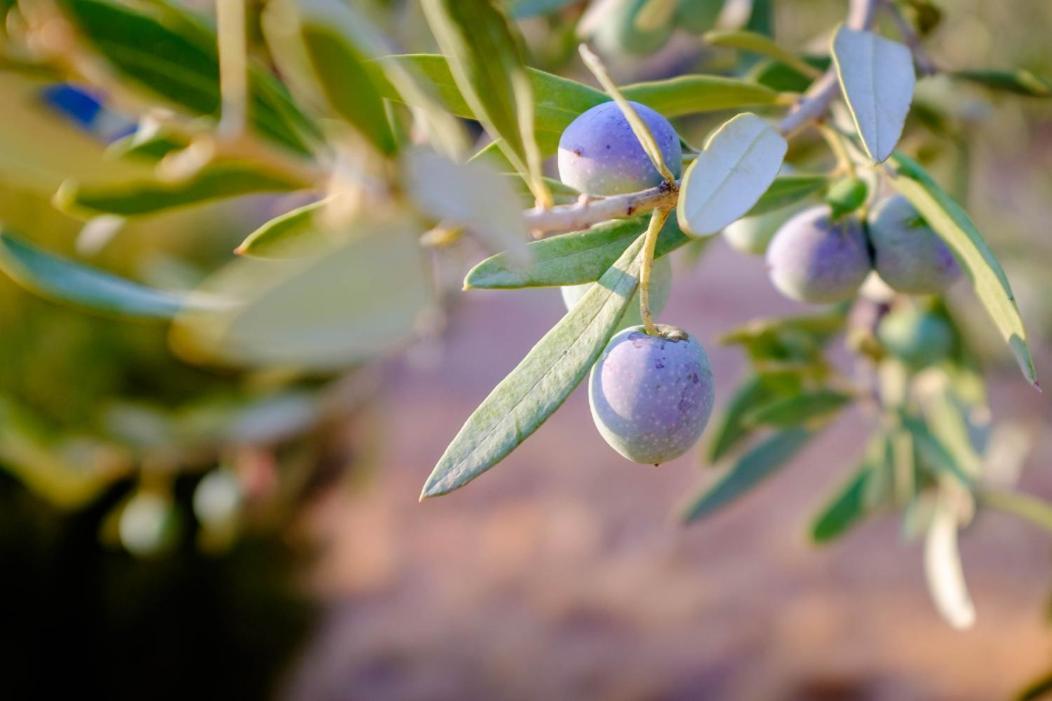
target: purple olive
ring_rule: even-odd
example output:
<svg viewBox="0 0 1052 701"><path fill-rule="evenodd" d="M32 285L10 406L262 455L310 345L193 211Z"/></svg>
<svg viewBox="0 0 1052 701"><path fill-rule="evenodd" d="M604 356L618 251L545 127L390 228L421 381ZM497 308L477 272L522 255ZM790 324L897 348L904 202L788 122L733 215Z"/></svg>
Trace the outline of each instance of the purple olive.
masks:
<svg viewBox="0 0 1052 701"><path fill-rule="evenodd" d="M580 115L564 130L560 139L558 154L558 168L561 181L582 193L598 196L605 196L639 191L662 184L663 179L643 149L620 109L614 102L606 102L589 109ZM679 137L667 119L645 105L633 102L632 106L651 131L666 164L676 177L680 175L682 155Z"/></svg>
<svg viewBox="0 0 1052 701"><path fill-rule="evenodd" d="M648 335L642 326L629 327L614 336L591 371L589 386L589 397L594 423L606 442L625 458L641 464L659 464L682 455L698 441L710 417L714 401L714 386L709 360L702 346L684 330L659 324L657 335Z"/></svg>
<svg viewBox="0 0 1052 701"><path fill-rule="evenodd" d="M856 293L871 269L871 261L866 238L860 221L852 216L833 222L828 205L820 205L800 212L784 224L775 235L767 250L767 265L773 284L785 295L795 300L812 303L830 303L848 299Z"/></svg>
<svg viewBox="0 0 1052 701"><path fill-rule="evenodd" d="M936 294L944 291L960 277L961 269L953 253L940 237L925 224L908 200L901 196L892 196L878 203L869 216L869 237L874 253L874 265L880 278L896 291L909 294Z"/></svg>

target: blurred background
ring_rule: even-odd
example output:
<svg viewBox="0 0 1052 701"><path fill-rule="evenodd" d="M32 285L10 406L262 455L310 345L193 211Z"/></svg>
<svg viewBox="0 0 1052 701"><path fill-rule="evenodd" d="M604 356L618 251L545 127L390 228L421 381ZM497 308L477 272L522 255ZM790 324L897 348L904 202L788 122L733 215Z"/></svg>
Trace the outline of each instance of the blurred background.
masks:
<svg viewBox="0 0 1052 701"><path fill-rule="evenodd" d="M806 520L855 464L868 429L867 418L851 412L782 472L718 515L690 529L675 523L675 508L711 476L696 453L654 469L624 462L596 434L581 390L536 434L486 478L449 496L417 503L420 485L467 415L564 312L558 290L473 291L450 298L446 327L399 352L334 377L222 371L191 366L170 355L164 325L106 320L40 300L0 277L0 568L2 695L11 698L51 698L74 679L86 698L276 698L300 701L358 699L1003 699L1052 667L1052 636L1047 619L1052 572L1049 536L1015 519L985 511L962 536L963 561L979 619L973 630L955 632L933 610L924 582L921 545L904 539L898 518L878 516L828 548L807 543ZM967 207L1008 270L1031 334L1039 374L1052 367L1052 245L1048 235L1052 180L1052 102L994 95L936 77L922 82L918 100L939 107L941 138L923 142L924 162ZM89 256L93 264L162 286L183 287L227 260L248 231L300 201L253 196L135 220L99 243L50 205L58 168L78 168L79 150L55 149L50 163L20 160L22 145L74 126L56 109L50 123L12 115L0 124L0 221L49 250ZM688 248L675 254L672 298L662 318L694 333L709 348L720 403L744 372L740 350L719 346L719 336L749 319L804 311L772 290L760 259L741 256L717 237L699 256ZM1052 76L1052 5L1026 1L957 0L926 42L937 63L954 67L1023 67ZM986 349L993 415L1027 438L1022 488L1052 499L1048 405L977 323L977 343ZM644 58L606 57L621 82L734 65L684 31ZM845 8L836 0L775 1L777 36L785 46L817 48ZM521 21L533 64L588 80L570 61L575 45L563 15ZM435 50L416 2L381 2L379 14L400 50ZM484 252L462 247L436 261L439 276L455 282ZM726 114L676 123L694 145ZM19 89L0 70L0 92Z"/></svg>

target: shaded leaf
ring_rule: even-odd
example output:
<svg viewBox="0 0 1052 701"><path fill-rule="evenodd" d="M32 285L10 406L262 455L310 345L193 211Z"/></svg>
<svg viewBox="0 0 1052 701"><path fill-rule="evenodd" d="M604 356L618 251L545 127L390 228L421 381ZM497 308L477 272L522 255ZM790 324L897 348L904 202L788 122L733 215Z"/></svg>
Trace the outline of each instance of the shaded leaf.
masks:
<svg viewBox="0 0 1052 701"><path fill-rule="evenodd" d="M824 544L838 538L863 519L876 503L873 492L882 486L885 479L883 474L890 470L889 449L886 436L881 435L875 438L867 449L867 453L855 474L843 485L834 492L812 522L810 532L812 541L817 544Z"/></svg>
<svg viewBox="0 0 1052 701"><path fill-rule="evenodd" d="M586 230L552 237L529 243L527 247L530 262L524 266L516 265L508 255L501 253L482 261L468 272L464 283L465 289L513 289L517 288L574 285L594 282L603 275L646 228L646 219L617 220L603 223ZM656 258L666 255L689 241L671 217L666 223L658 240L655 252Z"/></svg>
<svg viewBox="0 0 1052 701"><path fill-rule="evenodd" d="M501 460L530 435L557 409L584 378L609 341L638 285L638 276L642 261L643 236L639 236L622 254L617 261L563 318L548 332L475 410L442 455L423 488L422 498L445 494L462 486L487 470Z"/></svg>
<svg viewBox="0 0 1052 701"><path fill-rule="evenodd" d="M707 459L711 463L715 463L751 434L755 427L744 420L752 411L776 398L798 390L800 383L799 375L792 373L765 373L752 376L742 383L728 402L712 431L712 438L708 447Z"/></svg>
<svg viewBox="0 0 1052 701"><path fill-rule="evenodd" d="M759 62L749 70L745 77L750 81L764 86L774 91L794 93L802 93L807 91L814 81L809 75L803 74L781 62L769 60ZM827 56L806 56L802 59L808 64L822 73L826 71L831 64L831 59Z"/></svg>
<svg viewBox="0 0 1052 701"><path fill-rule="evenodd" d="M917 450L922 458L923 464L938 472L946 473L955 479L966 488L970 488L973 483L973 479L967 468L958 463L954 456L939 439L934 436L924 421L912 416L902 415L901 420L903 425L912 437Z"/></svg>
<svg viewBox="0 0 1052 701"><path fill-rule="evenodd" d="M963 70L950 72L949 75L954 78L967 81L993 89L1031 97L1052 97L1052 84L1045 80L1024 69L1015 70Z"/></svg>
<svg viewBox="0 0 1052 701"><path fill-rule="evenodd" d="M147 180L108 185L79 185L72 181L65 182L54 197L54 205L66 213L89 217L101 214L114 214L122 216L144 215L183 206L195 205L215 200L262 192L287 192L301 188L303 183L284 175L265 171L250 165L234 163L216 163L203 168L188 179L176 181Z"/></svg>
<svg viewBox="0 0 1052 701"><path fill-rule="evenodd" d="M752 207L744 216L754 216L781 209L804 199L813 194L822 192L829 184L829 179L826 175L810 174L778 175L772 183Z"/></svg>
<svg viewBox="0 0 1052 701"><path fill-rule="evenodd" d="M680 227L686 232L701 236L714 234L749 212L775 179L787 149L787 141L763 120L751 113L743 113L726 122L710 137L703 150L684 173L677 208L677 216Z"/></svg>
<svg viewBox="0 0 1052 701"><path fill-rule="evenodd" d="M821 71L794 54L781 47L769 36L754 32L742 30L716 30L705 34L703 38L709 45L738 49L762 55L779 61L799 73L814 79L821 75Z"/></svg>
<svg viewBox="0 0 1052 701"><path fill-rule="evenodd" d="M685 522L691 522L709 515L747 492L793 458L814 434L802 428L792 428L772 435L737 459L727 472L713 487L706 489L684 509L682 517Z"/></svg>
<svg viewBox="0 0 1052 701"><path fill-rule="evenodd" d="M796 425L804 425L827 417L838 412L853 401L853 395L829 389L821 389L802 393L769 402L749 412L745 418L746 423L756 425L767 425L783 428Z"/></svg>
<svg viewBox="0 0 1052 701"><path fill-rule="evenodd" d="M0 270L20 285L35 293L54 301L72 304L103 314L122 317L170 319L185 308L197 306L212 308L218 304L200 296L193 296L149 288L41 250L7 232L0 231Z"/></svg>
<svg viewBox="0 0 1052 701"><path fill-rule="evenodd" d="M1036 372L1027 342L1027 336L1008 278L994 254L965 211L945 193L917 163L900 153L894 153L891 159L897 173L896 177L890 179L890 184L911 202L926 222L952 249L971 279L973 288L1003 337L1011 348L1026 379L1033 384L1037 384Z"/></svg>
<svg viewBox="0 0 1052 701"><path fill-rule="evenodd" d="M843 95L868 155L876 162L883 162L891 155L901 135L912 99L916 80L912 56L907 47L868 31L855 30L842 26L836 32L833 42L833 56Z"/></svg>

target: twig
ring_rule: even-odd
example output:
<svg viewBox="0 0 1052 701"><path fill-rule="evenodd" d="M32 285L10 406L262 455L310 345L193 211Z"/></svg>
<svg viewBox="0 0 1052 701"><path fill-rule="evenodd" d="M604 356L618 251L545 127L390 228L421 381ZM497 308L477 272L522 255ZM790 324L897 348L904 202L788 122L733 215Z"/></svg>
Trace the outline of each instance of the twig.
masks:
<svg viewBox="0 0 1052 701"><path fill-rule="evenodd" d="M821 78L815 82L793 110L778 124L778 130L787 135L792 134L808 123L823 115L837 94L838 84L835 68L831 66ZM872 24L876 8L880 0L853 0L845 25L853 29L868 29Z"/></svg>
<svg viewBox="0 0 1052 701"><path fill-rule="evenodd" d="M912 25L903 15L899 7L892 2L884 0L883 4L893 22L896 26L904 42L911 50L918 72L923 76L929 76L937 73L938 69L934 62L923 46L920 38Z"/></svg>
<svg viewBox="0 0 1052 701"><path fill-rule="evenodd" d="M556 206L546 210L539 208L527 209L523 214L528 229L535 234L561 233L586 229L595 224L613 219L628 218L648 212L659 207L674 207L679 192L675 184L664 183L658 186L646 190L566 205Z"/></svg>

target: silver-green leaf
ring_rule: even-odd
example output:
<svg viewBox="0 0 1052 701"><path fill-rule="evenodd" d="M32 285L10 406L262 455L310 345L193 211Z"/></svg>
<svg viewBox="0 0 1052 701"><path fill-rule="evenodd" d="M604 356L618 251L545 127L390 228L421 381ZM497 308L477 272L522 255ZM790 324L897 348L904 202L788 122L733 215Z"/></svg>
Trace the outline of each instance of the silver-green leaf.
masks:
<svg viewBox="0 0 1052 701"><path fill-rule="evenodd" d="M421 498L442 495L463 486L496 464L527 438L558 408L585 377L611 337L638 285L638 277L642 261L643 239L641 235L574 307L533 348L514 370L505 377L471 415L443 454L423 487Z"/></svg>
<svg viewBox="0 0 1052 701"><path fill-rule="evenodd" d="M911 52L907 47L868 31L856 30L841 26L836 32L833 42L833 58L842 91L867 154L876 162L883 162L891 155L902 133L912 100L916 79Z"/></svg>

